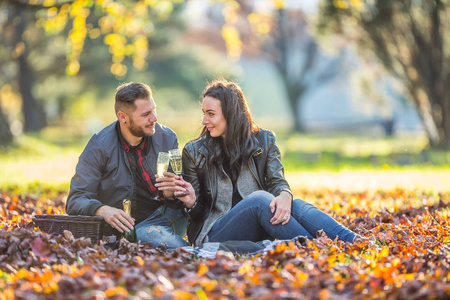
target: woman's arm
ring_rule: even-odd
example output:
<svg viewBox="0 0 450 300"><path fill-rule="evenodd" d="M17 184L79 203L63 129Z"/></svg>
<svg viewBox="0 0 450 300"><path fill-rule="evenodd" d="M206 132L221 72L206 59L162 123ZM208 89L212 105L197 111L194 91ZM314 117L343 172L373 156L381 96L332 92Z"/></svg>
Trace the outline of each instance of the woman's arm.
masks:
<svg viewBox="0 0 450 300"><path fill-rule="evenodd" d="M285 191L293 196L289 185L284 176L284 167L281 162L281 154L276 142L275 136L273 132L269 132L267 138L267 156L265 164L266 174L265 182L269 192L276 196L280 195L282 191Z"/></svg>
<svg viewBox="0 0 450 300"><path fill-rule="evenodd" d="M187 144L183 149L182 160L182 164L183 168L182 173L183 180L185 180L188 184L184 185L189 194L183 197L178 197L185 205L187 211L191 219L198 219L202 217L204 205L201 199L200 183L196 165L195 164L195 157L193 149L189 149L191 145Z"/></svg>
<svg viewBox="0 0 450 300"><path fill-rule="evenodd" d="M267 142L268 147L266 163L266 184L269 192L276 196L272 201L270 205L271 211L274 215L270 221L273 225L281 223L283 226L290 220L291 207L293 199L293 195L290 189L289 185L284 176L284 168L281 162L281 154L276 142L275 135L271 132L269 132Z"/></svg>

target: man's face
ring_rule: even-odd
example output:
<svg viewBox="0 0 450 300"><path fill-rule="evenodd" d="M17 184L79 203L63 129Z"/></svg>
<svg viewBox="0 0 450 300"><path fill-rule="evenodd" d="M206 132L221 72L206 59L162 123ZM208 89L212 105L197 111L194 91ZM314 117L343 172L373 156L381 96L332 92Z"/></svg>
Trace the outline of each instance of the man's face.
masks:
<svg viewBox="0 0 450 300"><path fill-rule="evenodd" d="M144 137L153 135L155 132L155 123L157 122L156 105L152 97L150 100L146 99L137 99L135 102L136 108L129 116L129 129L130 133L136 137Z"/></svg>

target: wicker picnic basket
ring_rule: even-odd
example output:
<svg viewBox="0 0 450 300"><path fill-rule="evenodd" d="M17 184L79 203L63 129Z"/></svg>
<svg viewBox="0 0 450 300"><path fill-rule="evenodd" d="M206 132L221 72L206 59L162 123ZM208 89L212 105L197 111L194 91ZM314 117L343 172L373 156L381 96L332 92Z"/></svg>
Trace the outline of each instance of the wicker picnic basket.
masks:
<svg viewBox="0 0 450 300"><path fill-rule="evenodd" d="M66 215L37 215L33 218L33 222L44 232L54 234L63 234L65 229L71 232L75 238L79 238L83 237L92 239L91 240L93 244L100 240L103 240L109 243L114 242L118 233L115 229L105 222L103 218L98 216Z"/></svg>

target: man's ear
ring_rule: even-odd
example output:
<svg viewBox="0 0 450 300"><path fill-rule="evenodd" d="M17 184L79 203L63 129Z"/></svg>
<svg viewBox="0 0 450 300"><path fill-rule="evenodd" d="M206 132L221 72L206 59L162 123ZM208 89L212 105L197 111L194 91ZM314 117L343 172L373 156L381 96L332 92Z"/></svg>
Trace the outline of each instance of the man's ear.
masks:
<svg viewBox="0 0 450 300"><path fill-rule="evenodd" d="M123 111L119 111L118 110L117 115L119 122L124 123L126 124L128 119L128 115L124 112Z"/></svg>

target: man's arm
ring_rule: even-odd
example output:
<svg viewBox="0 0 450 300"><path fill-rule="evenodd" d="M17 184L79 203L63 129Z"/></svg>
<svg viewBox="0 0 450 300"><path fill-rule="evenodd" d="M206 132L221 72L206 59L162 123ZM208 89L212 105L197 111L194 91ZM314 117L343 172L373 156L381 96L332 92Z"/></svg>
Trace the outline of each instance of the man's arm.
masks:
<svg viewBox="0 0 450 300"><path fill-rule="evenodd" d="M70 215L89 215L93 216L99 207L103 205L100 201L96 199L98 187L102 177L103 161L103 154L99 145L98 138L93 136L80 156L79 161L76 167L76 172L71 181L71 185L69 194L66 205L66 212Z"/></svg>
<svg viewBox="0 0 450 300"><path fill-rule="evenodd" d="M103 217L106 222L115 228L120 232L131 230L135 224L134 219L129 216L122 210L111 206L105 205L97 199L97 193L98 187L102 178L102 171L104 168L104 162L107 160L101 149L98 139L95 135L89 142L82 154L81 154L76 168L76 172L71 182L71 186L66 205L66 212L70 215L94 215Z"/></svg>

